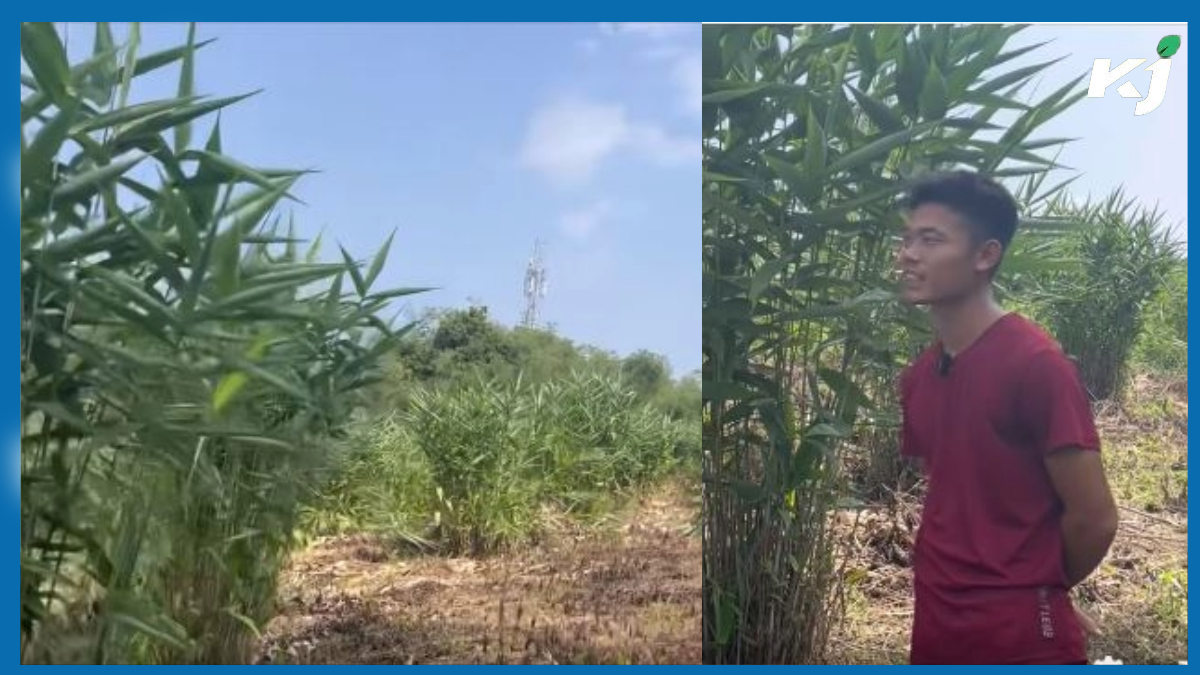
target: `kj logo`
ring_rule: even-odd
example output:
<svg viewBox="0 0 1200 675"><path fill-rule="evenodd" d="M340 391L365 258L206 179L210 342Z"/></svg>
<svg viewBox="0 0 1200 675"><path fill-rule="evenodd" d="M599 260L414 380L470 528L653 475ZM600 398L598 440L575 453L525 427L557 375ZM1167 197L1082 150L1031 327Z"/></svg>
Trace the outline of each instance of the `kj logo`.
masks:
<svg viewBox="0 0 1200 675"><path fill-rule="evenodd" d="M1148 94L1144 99L1132 82L1126 81L1117 88L1117 92L1124 98L1139 98L1134 113L1139 116L1153 111L1161 104L1164 98L1170 71L1171 58L1180 48L1181 40L1179 35L1169 35L1161 39L1156 50L1161 58L1146 69L1152 73ZM1095 59L1088 94L1089 98L1100 98L1104 96L1107 88L1144 63L1147 59L1128 59L1112 70L1110 59Z"/></svg>

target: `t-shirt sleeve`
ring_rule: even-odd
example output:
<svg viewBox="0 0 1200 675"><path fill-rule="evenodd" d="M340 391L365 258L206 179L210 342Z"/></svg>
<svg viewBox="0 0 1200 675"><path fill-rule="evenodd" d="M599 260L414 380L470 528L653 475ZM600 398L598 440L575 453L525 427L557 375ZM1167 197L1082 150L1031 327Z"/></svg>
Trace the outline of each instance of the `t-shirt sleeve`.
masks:
<svg viewBox="0 0 1200 675"><path fill-rule="evenodd" d="M914 458L921 457L922 453L912 434L910 418L911 386L911 369L904 369L899 380L899 386L901 421L900 453L904 457Z"/></svg>
<svg viewBox="0 0 1200 675"><path fill-rule="evenodd" d="M1074 363L1060 349L1046 349L1036 354L1024 370L1020 388L1019 406L1023 422L1036 451L1043 455L1070 448L1099 451L1100 443L1089 401Z"/></svg>

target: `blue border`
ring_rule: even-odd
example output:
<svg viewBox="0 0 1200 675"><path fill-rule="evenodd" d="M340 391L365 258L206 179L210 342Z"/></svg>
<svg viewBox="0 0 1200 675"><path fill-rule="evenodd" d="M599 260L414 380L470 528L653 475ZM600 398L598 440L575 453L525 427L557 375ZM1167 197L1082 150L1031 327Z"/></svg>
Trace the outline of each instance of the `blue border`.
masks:
<svg viewBox="0 0 1200 675"><path fill-rule="evenodd" d="M559 3L540 5L532 3L504 6L492 3L449 5L377 5L360 2L339 3L335 10L317 5L288 4L275 7L265 3L236 3L219 0L202 5L203 14L236 16L248 21L280 21L284 15L292 20L311 21L370 14L379 20L440 21L578 21L590 16L609 19L742 21L765 20L908 22L916 20L952 19L956 21L1004 20L1011 21L1078 22L1083 20L1118 22L1114 14L1127 21L1188 20L1186 5L1148 4L1148 17L1137 16L1139 6L1091 3L1006 2L1000 5L941 1L920 3L862 2L827 5L803 3L776 3L680 2L676 5L614 0L596 5ZM102 6L103 13L136 14L138 9L151 17L187 20L196 17L179 17L186 12L159 4L129 2ZM76 14L71 18L98 19L97 4L71 1L54 5L57 14ZM19 494L12 492L4 497L11 512L4 520L5 530L19 539ZM19 156L19 143L3 164L3 181L17 182L15 155ZM17 579L1 586L11 611L20 605ZM19 349L18 330L4 333L1 351L14 355ZM19 223L11 221L6 239L19 246ZM6 208L8 215L19 221L19 203ZM19 37L14 25L9 36L15 40L14 51L19 51ZM19 288L10 290L12 302L20 303ZM8 395L19 410L19 389ZM19 428L19 412L14 412L15 426ZM14 478L6 478L11 492ZM1189 194L1196 180L1189 179ZM1191 275L1189 243L1189 289ZM20 4L7 5L19 11ZM1149 153L1168 149L1147 149Z"/></svg>

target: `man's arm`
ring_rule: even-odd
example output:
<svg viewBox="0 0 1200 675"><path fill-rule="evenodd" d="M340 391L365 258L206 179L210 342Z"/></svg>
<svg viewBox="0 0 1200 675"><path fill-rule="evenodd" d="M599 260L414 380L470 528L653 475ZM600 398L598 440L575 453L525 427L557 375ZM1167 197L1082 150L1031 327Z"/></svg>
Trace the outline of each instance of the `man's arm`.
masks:
<svg viewBox="0 0 1200 675"><path fill-rule="evenodd" d="M1047 454L1044 461L1051 480L1064 507L1062 522L1064 549L1064 564L1068 587L1073 587L1088 577L1100 564L1114 540L1118 526L1118 512L1106 478L1100 453L1070 447Z"/></svg>
<svg viewBox="0 0 1200 675"><path fill-rule="evenodd" d="M901 407L901 423L900 446L899 451L903 465L920 476L924 475L924 463L921 450L916 443L912 433L909 406L911 383L910 379L912 374L911 367L905 369L900 375L898 388Z"/></svg>

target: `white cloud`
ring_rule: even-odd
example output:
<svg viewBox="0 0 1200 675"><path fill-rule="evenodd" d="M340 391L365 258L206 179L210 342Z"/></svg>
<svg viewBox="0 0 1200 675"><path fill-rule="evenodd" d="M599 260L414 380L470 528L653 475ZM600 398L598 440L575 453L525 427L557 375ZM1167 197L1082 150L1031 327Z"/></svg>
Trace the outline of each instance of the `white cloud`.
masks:
<svg viewBox="0 0 1200 675"><path fill-rule="evenodd" d="M664 167L699 160L699 149L693 138L669 135L657 126L629 119L623 105L592 102L577 98L566 98L554 102L537 111L531 120L521 152L521 163L526 167L544 174L548 180L565 187L582 185L588 182L600 164L618 152L631 152Z"/></svg>
<svg viewBox="0 0 1200 675"><path fill-rule="evenodd" d="M605 219L611 216L612 210L612 204L607 201L598 201L583 208L565 213L561 220L561 229L568 236L579 241L587 240Z"/></svg>
<svg viewBox="0 0 1200 675"><path fill-rule="evenodd" d="M680 23L619 22L617 23L601 23L599 27L602 34L607 35L631 35L655 39L666 39L686 32L694 24Z"/></svg>
<svg viewBox="0 0 1200 675"><path fill-rule="evenodd" d="M598 164L625 142L628 131L628 124L624 108L618 105L600 104L574 99L564 99L544 107L535 114L530 124L522 152L522 161L525 166L544 173L553 182L568 185L586 182L591 176Z"/></svg>

